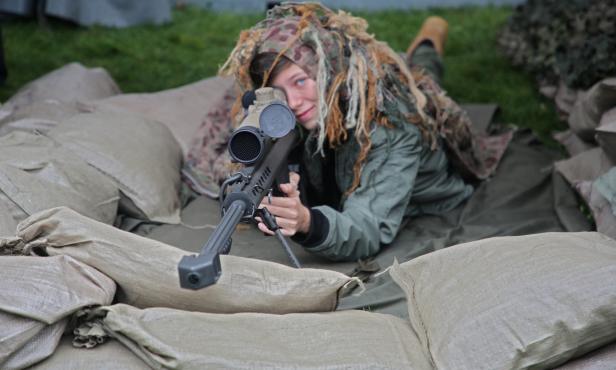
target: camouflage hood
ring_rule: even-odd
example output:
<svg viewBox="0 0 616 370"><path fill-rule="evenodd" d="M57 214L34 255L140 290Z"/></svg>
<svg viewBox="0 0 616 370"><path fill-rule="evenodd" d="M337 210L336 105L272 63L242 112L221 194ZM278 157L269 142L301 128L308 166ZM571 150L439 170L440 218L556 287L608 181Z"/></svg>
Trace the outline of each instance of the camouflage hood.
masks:
<svg viewBox="0 0 616 370"><path fill-rule="evenodd" d="M436 142L438 128L433 120L425 116L423 109L426 105L426 97L416 86L415 79L403 60L387 45L376 40L366 32L368 22L341 11L336 13L319 4L313 3L294 4L288 3L268 11L267 18L248 30L242 32L235 48L221 70L221 74L233 74L243 91L255 88L249 74L250 65L255 56L261 53L271 52L283 55L304 69L317 83L319 102L318 130L313 133L318 139L318 151L322 151L326 139L333 148L347 139L352 132L362 147L361 161L366 156L370 145L369 133L373 124L391 124L388 118L391 112L387 111L385 101L391 99L401 100L409 107L407 121L415 122L432 142Z"/></svg>
<svg viewBox="0 0 616 370"><path fill-rule="evenodd" d="M308 26L313 28L310 32L298 33L301 18L296 16L289 17L280 19L267 19L263 22L266 30L261 39L257 54L266 53L273 53L284 56L302 68L312 79L317 80L319 60L317 49L319 45L315 43L310 39L300 37L312 33L317 34L322 46L322 51L326 58L322 58L329 73L332 74L345 68L347 66L340 65L345 61L340 45L331 34L318 24L312 24ZM263 82L267 85L267 80Z"/></svg>

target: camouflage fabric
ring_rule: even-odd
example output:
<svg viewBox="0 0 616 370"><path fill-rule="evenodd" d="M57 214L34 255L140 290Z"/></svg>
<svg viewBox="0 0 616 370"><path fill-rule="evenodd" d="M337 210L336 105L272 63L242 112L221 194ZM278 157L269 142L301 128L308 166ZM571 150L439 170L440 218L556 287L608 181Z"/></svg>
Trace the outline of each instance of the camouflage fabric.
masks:
<svg viewBox="0 0 616 370"><path fill-rule="evenodd" d="M193 173L197 175L202 185L209 189L214 193L218 193L218 186L232 173L231 163L231 159L227 149L227 143L233 128L231 114L232 107L236 97L234 87L223 93L219 101L210 112L208 112L197 132L191 148L188 153L185 165L191 168Z"/></svg>
<svg viewBox="0 0 616 370"><path fill-rule="evenodd" d="M299 17L291 17L288 19L279 19L268 21L268 27L262 38L261 43L258 49L258 54L263 53L275 53L277 54L286 48L286 51L282 54L306 71L306 72L312 79L316 80L317 74L318 57L313 49L302 41L298 34L298 29Z"/></svg>
<svg viewBox="0 0 616 370"><path fill-rule="evenodd" d="M472 124L466 111L453 101L431 77L427 76L419 81L419 88L428 96L430 110L436 119L444 122L441 132L441 136L444 140L448 150L449 159L458 172L465 180L470 181L487 179L496 169L513 135L513 131L507 131L503 133L489 136L485 135L473 135L471 128Z"/></svg>
<svg viewBox="0 0 616 370"><path fill-rule="evenodd" d="M437 121L440 132L453 156L452 162L467 180L487 179L494 171L512 136L511 132L493 137L473 137L470 120L466 112L443 91L435 80L439 81L443 71L439 56L434 52L432 47L424 47L417 50L408 62L412 63L409 68L425 67L426 74L420 72L415 74L420 77L417 81L418 89L428 97L427 113ZM316 68L319 60L307 32L297 35L298 25L300 17L293 16L285 18L264 21L267 27L260 42L258 53L281 53L303 69L315 80ZM328 62L331 76L348 65L337 42L333 40L330 33L318 25L314 25ZM409 90L395 78L387 82L392 86L388 89L397 94L391 97L399 102L394 105L381 104L376 107L389 116L398 115L400 123L408 120L400 116L400 112L415 112L415 107L409 106L410 102L402 97Z"/></svg>
<svg viewBox="0 0 616 370"><path fill-rule="evenodd" d="M459 167L459 172L469 179L485 179L494 171L511 137L509 133L497 138L475 138L471 132L471 122L466 114L439 86L428 74L418 70L412 71L418 89L425 97L427 102L422 112L424 119L421 118L416 106L416 99L409 87L399 77L400 72L395 64L385 64L377 66L367 66L368 69L380 69L384 76L376 81L376 110L393 125L418 125L425 142L433 150L443 150L436 142L442 137L453 155L452 163ZM267 18L251 29L258 36L257 44L253 51L254 55L267 52L280 53L301 67L313 78L318 80L320 72L316 65L325 64L327 78L324 85L330 86L333 78L350 68L347 45L341 43L342 38L336 32L325 28L318 22L311 22L299 32L302 19L287 8L279 7L271 11ZM205 181L217 183L223 180L228 168L225 162L229 160L224 145L231 130L230 108L233 98L221 100L221 107L208 115L200 131L200 136L190 152L188 164L198 169ZM426 65L426 71L437 78L442 70L440 61L435 61L436 54L427 50L415 59ZM342 83L338 88L343 101L351 99L350 85ZM354 48L364 53L362 40L354 40ZM323 140L321 129L311 133ZM248 58L245 63L249 63L253 59ZM346 123L348 129L354 128Z"/></svg>
<svg viewBox="0 0 616 370"><path fill-rule="evenodd" d="M570 88L587 89L599 80L616 74L616 58L614 52L616 48L616 0L530 0L517 7L499 36L499 44L514 65L523 67L527 71L535 76L542 85L556 85L561 78Z"/></svg>

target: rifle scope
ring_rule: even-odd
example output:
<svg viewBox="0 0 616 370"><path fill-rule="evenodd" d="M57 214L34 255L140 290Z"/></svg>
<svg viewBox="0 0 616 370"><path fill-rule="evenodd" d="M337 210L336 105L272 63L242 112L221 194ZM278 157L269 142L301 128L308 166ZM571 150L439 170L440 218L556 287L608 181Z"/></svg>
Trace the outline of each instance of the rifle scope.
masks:
<svg viewBox="0 0 616 370"><path fill-rule="evenodd" d="M252 165L258 162L268 150L274 140L286 136L295 126L295 117L292 111L287 106L284 93L280 90L269 87L265 87L255 91L256 99L248 109L248 113L238 128L233 132L228 144L228 149L233 160L245 165Z"/></svg>

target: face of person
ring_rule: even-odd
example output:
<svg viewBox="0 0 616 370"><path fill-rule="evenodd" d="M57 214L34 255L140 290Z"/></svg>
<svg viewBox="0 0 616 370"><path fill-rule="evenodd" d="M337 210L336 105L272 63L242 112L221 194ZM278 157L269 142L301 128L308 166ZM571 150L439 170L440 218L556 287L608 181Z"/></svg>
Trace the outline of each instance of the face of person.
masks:
<svg viewBox="0 0 616 370"><path fill-rule="evenodd" d="M313 130L317 127L318 115L318 94L315 80L311 79L308 75L302 68L295 64L291 63L288 67L279 72L274 78L271 85L284 91L286 95L288 104L294 113L298 122L308 130Z"/></svg>

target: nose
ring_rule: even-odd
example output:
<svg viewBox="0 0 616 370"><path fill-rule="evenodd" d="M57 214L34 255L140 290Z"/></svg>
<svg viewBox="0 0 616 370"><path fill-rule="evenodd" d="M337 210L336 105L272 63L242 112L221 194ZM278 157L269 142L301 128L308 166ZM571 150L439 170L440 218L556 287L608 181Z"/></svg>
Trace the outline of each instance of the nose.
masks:
<svg viewBox="0 0 616 370"><path fill-rule="evenodd" d="M294 111L301 106L302 102L302 100L301 95L293 91L293 89L288 89L288 88L284 90L286 95L287 101L288 106Z"/></svg>

